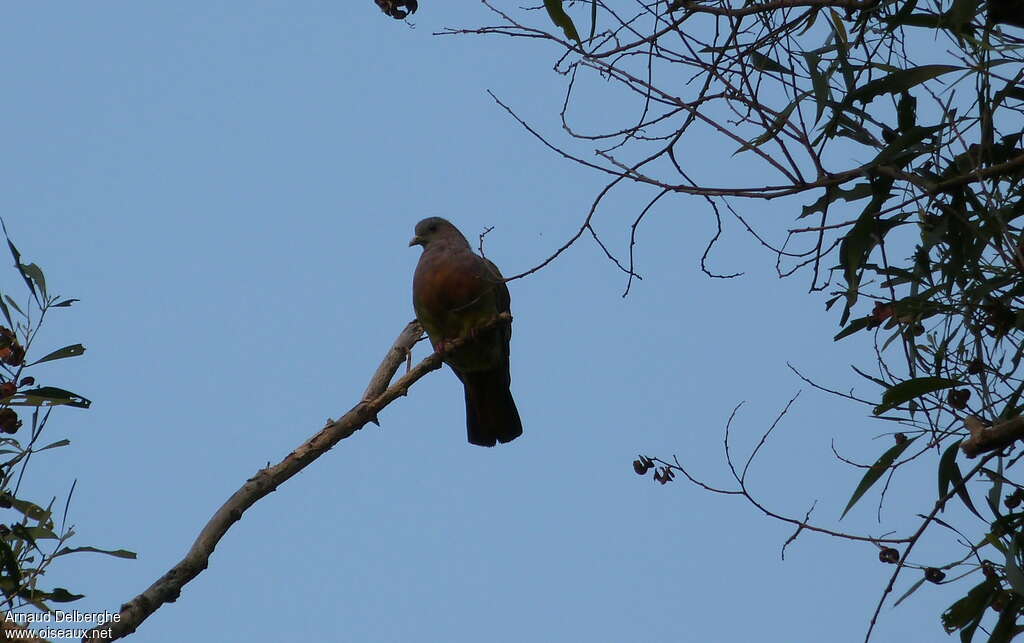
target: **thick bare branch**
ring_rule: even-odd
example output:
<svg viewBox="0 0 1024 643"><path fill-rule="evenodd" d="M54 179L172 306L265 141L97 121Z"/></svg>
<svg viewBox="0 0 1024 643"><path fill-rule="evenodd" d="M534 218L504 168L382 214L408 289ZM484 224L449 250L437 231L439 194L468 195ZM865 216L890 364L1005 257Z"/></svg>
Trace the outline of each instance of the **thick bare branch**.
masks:
<svg viewBox="0 0 1024 643"><path fill-rule="evenodd" d="M200 574L208 565L209 559L220 540L247 509L274 490L341 441L376 419L378 412L399 397L406 394L410 386L425 375L441 366L441 355L436 352L427 357L390 386L386 386L423 332L416 321L409 323L400 334L371 379L364 398L338 420L329 421L327 425L275 465L262 469L242 485L215 513L199 534L185 557L141 594L122 606L116 622L112 619L95 627L82 639L83 643L115 640L130 634L150 615L166 603L176 601L184 585ZM511 321L511 314L502 313L480 328ZM459 339L450 343L450 350L457 348L466 340Z"/></svg>
<svg viewBox="0 0 1024 643"><path fill-rule="evenodd" d="M991 426L987 426L978 418L972 415L965 418L964 422L970 433L970 437L962 441L961 448L967 458L973 458L982 453L1005 448L1024 437L1024 416L1019 416Z"/></svg>

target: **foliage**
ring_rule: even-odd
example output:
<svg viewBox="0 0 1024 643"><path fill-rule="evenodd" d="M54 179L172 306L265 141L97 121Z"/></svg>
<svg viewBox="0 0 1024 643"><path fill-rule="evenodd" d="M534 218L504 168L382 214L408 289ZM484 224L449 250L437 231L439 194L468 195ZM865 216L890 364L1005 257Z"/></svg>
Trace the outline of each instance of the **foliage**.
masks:
<svg viewBox="0 0 1024 643"><path fill-rule="evenodd" d="M4 597L3 612L10 612L29 605L48 612L51 604L75 601L83 596L61 587L44 589L42 579L51 563L59 557L78 552L98 552L124 558L134 558L135 554L125 550L110 551L87 546L72 547L68 544L74 535L74 526L67 524L67 515L74 487L69 491L58 526L56 499L40 504L25 499L21 487L30 462L37 462L36 454L70 445L68 438L47 442L41 439L55 407L66 406L85 409L92 403L82 396L58 387L37 385L37 376L27 374L40 364L82 355L86 349L79 343L44 352L34 360L36 337L50 310L69 307L78 300L51 294L41 268L34 263L23 263L20 253L8 236L7 241L24 294L21 303L7 292L0 296L0 335L0 458L0 509L7 511L8 517L0 525L0 590Z"/></svg>
<svg viewBox="0 0 1024 643"><path fill-rule="evenodd" d="M565 75L564 141L548 140L496 96L497 103L549 148L608 177L576 234L550 259L589 232L626 276L626 293L634 277L634 233L661 200L700 198L721 229L722 213L728 212L777 256L778 275L807 274L812 291L826 293L829 310L839 303L837 341L874 341L877 375L862 374L883 390L877 399L856 400L900 429L851 495L846 512L909 462L933 457L939 493L913 533L884 540L830 530L773 514L751 499L743 474L733 469L737 489L713 489L690 477L681 464L642 456L633 465L665 485L679 472L711 492L746 495L762 512L807 529L877 545L880 561L896 565L875 612L876 618L901 573L916 569L923 573L904 598L927 582L948 584L964 578L976 585L941 615L943 627L969 642L985 630L990 641L1007 641L1024 629L1024 511L1019 510L1024 491L1019 468L1024 422L1006 423L1022 415L1024 339L1024 117L1024 41L1016 27L1024 24L1024 4L1013 0L758 0L678 0L662 2L554 1L513 14L486 2L499 25L448 30L443 33L510 36L557 47L556 70ZM628 259L615 258L591 224L608 193L626 182L649 187L652 195L632 220ZM797 221L777 244L739 214L741 201L779 200L790 205ZM937 567L913 561L913 547L927 530L944 529L961 536L946 565ZM722 175L707 165L708 140L731 150L738 168L727 185L712 183ZM967 506L969 523L953 525L937 517L948 501ZM606 81L596 95L579 89L594 74ZM600 146L590 158L571 147L579 143ZM1002 442L989 438L1002 427Z"/></svg>

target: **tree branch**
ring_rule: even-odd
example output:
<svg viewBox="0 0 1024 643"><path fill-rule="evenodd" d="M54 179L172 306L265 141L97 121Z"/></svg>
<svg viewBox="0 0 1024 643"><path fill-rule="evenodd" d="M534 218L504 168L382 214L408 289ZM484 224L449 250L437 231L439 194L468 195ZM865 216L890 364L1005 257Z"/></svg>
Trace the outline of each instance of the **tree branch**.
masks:
<svg viewBox="0 0 1024 643"><path fill-rule="evenodd" d="M378 412L400 396L406 395L410 386L425 375L441 366L443 357L438 353L432 353L390 386L386 386L423 333L418 322L412 321L402 331L372 377L362 400L340 418L332 421L278 463L259 471L239 488L215 513L199 534L186 556L141 594L122 606L117 617L101 624L89 631L81 642L86 643L115 640L133 633L142 622L163 605L177 600L183 586L207 568L210 557L219 541L248 508L267 495L337 444L370 422L376 422ZM479 328L485 329L498 324L510 322L512 318L509 313L501 313ZM449 351L459 347L467 340L459 338L447 345Z"/></svg>
<svg viewBox="0 0 1024 643"><path fill-rule="evenodd" d="M978 418L972 415L965 418L964 422L970 433L970 437L962 442L961 447L966 457L973 458L984 452L1003 449L1024 437L1024 416L1018 416L997 424L988 427Z"/></svg>

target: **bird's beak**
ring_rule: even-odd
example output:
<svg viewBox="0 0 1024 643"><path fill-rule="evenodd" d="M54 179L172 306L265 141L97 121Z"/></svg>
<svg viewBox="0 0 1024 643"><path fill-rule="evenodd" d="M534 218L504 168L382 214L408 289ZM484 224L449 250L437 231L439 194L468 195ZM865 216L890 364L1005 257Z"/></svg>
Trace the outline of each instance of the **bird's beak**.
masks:
<svg viewBox="0 0 1024 643"><path fill-rule="evenodd" d="M409 247L417 245L425 245L425 242L423 238L417 235L412 238L409 243Z"/></svg>

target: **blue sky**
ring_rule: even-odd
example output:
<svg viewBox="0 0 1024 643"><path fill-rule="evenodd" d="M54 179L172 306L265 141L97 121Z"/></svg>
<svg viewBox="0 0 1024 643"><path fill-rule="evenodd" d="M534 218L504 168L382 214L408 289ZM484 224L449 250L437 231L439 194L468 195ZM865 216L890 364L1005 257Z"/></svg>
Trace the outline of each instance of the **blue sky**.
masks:
<svg viewBox="0 0 1024 643"><path fill-rule="evenodd" d="M0 211L24 256L44 267L52 291L82 300L54 316L39 340L42 351L82 341L86 356L38 367L36 378L92 398L90 410L61 409L48 430L74 444L39 458L25 485L29 498L63 497L77 478L71 513L79 544L137 550L136 562L80 554L54 566L46 582L88 595L71 608L114 611L178 561L214 510L258 468L275 461L357 402L379 360L412 315L409 287L419 251L406 247L417 219L447 216L472 240L488 226L487 254L509 275L536 265L575 231L604 179L557 157L522 130L485 92L490 88L542 132L559 137L563 78L550 69L559 52L539 44L496 38L431 36L443 26L475 26L491 20L477 3L423 3L411 26L387 18L365 2L72 3L7 6L0 45L3 94ZM728 484L721 448L723 426L735 404L746 401L732 429L737 451L746 454L792 395L805 389L750 474L759 499L782 513L800 517L817 499L817 521L834 526L861 473L834 460L829 443L853 459L870 463L892 442L862 410L809 389L787 369L786 360L830 386L880 394L853 378L848 363L872 364L871 348L859 338L833 344L837 318L800 278L776 279L773 258L731 221L711 264L720 272L745 271L740 280L711 280L700 273L699 259L715 225L703 201L680 196L655 210L640 230L637 265L644 279L623 299L624 278L586 237L545 270L510 284L514 321L512 385L526 433L513 444L488 450L466 444L461 386L447 369L431 374L381 414L382 427L361 430L246 513L219 545L207 570L139 628L136 641L301 639L351 641L784 641L859 641L892 568L879 564L875 547L803 534L780 561L779 550L792 531L733 498L714 497L678 481L663 488L631 472L637 453L678 457L710 481ZM875 534L908 527L935 499L934 473L920 466L894 487L880 526L868 497L838 526ZM926 586L901 607L883 611L876 641L926 640L942 636L937 614L965 589ZM613 250L622 256L644 191L629 187L614 195L595 221ZM745 214L776 236L794 219L795 204L741 204ZM744 166L709 137L707 179L721 183ZM949 540L923 541L914 562L943 565ZM0 279L4 292L18 289L10 269Z"/></svg>

